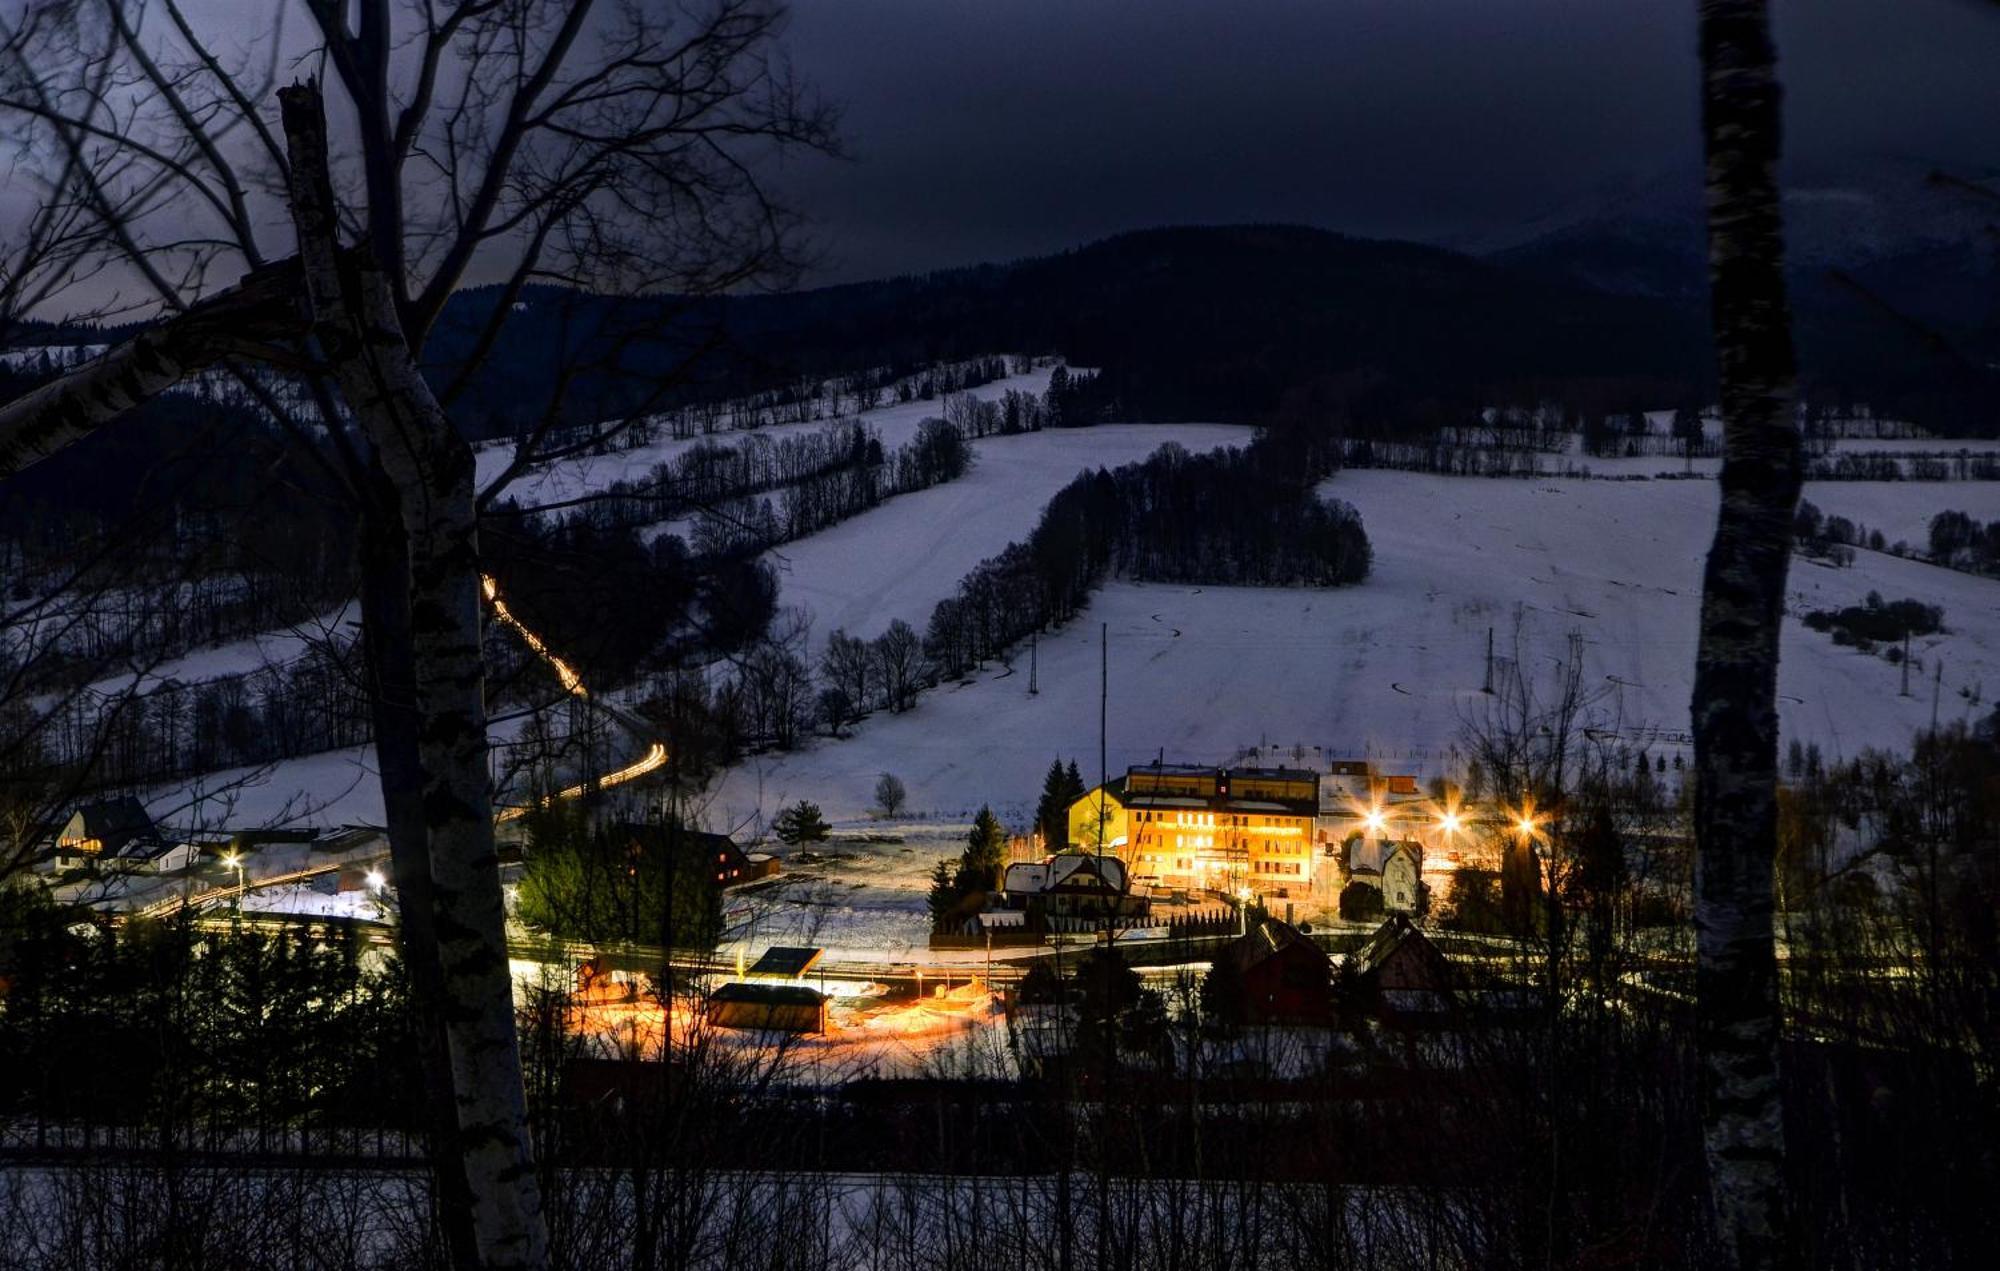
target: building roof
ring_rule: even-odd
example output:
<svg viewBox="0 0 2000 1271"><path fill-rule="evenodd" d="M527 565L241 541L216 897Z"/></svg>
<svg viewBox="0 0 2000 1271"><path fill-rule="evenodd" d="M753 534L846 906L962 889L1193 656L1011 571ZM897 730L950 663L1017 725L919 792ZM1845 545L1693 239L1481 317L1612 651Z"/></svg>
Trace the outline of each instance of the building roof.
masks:
<svg viewBox="0 0 2000 1271"><path fill-rule="evenodd" d="M673 847L728 854L742 859L742 851L730 836L682 826L634 821L621 823L616 829L638 841Z"/></svg>
<svg viewBox="0 0 2000 1271"><path fill-rule="evenodd" d="M1362 976L1376 976L1391 960L1403 955L1414 959L1418 977L1432 982L1431 987L1441 989L1447 986L1450 973L1449 961L1406 915L1393 913L1360 950L1351 956L1350 965Z"/></svg>
<svg viewBox="0 0 2000 1271"><path fill-rule="evenodd" d="M825 1002L825 995L807 985L765 982L760 983L728 982L711 991L709 1002L758 1004L772 1006L784 1005L817 1007Z"/></svg>
<svg viewBox="0 0 2000 1271"><path fill-rule="evenodd" d="M145 857L153 855L163 844L156 826L138 799L130 795L81 805L75 811L75 817L80 818L82 835L101 844L101 853L106 857L126 855Z"/></svg>
<svg viewBox="0 0 2000 1271"><path fill-rule="evenodd" d="M1319 774L1308 769L1281 767L1235 767L1227 770L1228 775L1233 778L1317 782Z"/></svg>
<svg viewBox="0 0 2000 1271"><path fill-rule="evenodd" d="M794 946L772 946L767 949L748 970L748 976L763 978L795 979L808 973L823 957L824 950L819 948Z"/></svg>
<svg viewBox="0 0 2000 1271"><path fill-rule="evenodd" d="M1321 962L1330 962L1328 956L1317 944L1289 924L1268 916L1261 919L1242 936L1223 949L1217 958L1217 962L1227 962L1239 972L1246 972L1270 958L1286 950L1299 949L1310 951L1311 956Z"/></svg>
<svg viewBox="0 0 2000 1271"><path fill-rule="evenodd" d="M1003 876L1003 890L1012 893L1043 893L1063 888L1074 890L1097 890L1099 878L1115 890L1121 892L1129 890L1129 878L1124 860L1108 853L1101 857L1093 853L1064 852L1041 862L1019 862L1008 865Z"/></svg>

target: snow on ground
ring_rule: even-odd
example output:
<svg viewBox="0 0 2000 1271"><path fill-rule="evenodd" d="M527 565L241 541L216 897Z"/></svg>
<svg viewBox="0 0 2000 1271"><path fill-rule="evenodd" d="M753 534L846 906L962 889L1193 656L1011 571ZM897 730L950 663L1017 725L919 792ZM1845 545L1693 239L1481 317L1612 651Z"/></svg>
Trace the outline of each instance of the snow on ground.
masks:
<svg viewBox="0 0 2000 1271"><path fill-rule="evenodd" d="M173 680L187 686L234 675L251 673L266 667L281 667L302 658L311 647L359 638L359 607L351 601L298 626L265 632L216 645L195 649L181 656L106 677L93 683L91 691L107 697L130 691L150 692Z"/></svg>
<svg viewBox="0 0 2000 1271"><path fill-rule="evenodd" d="M1214 424L1118 424L990 438L977 442L974 468L957 480L891 499L875 509L767 554L781 576L780 605L804 607L811 613L816 640L839 627L856 636L872 637L900 617L922 632L936 603L954 592L959 581L980 562L1030 533L1051 497L1084 470L1139 461L1171 441L1196 451L1249 443L1253 432L1245 427Z"/></svg>
<svg viewBox="0 0 2000 1271"><path fill-rule="evenodd" d="M1434 773L1480 704L1488 628L1503 659L1518 647L1530 674L1549 676L1572 631L1582 637L1587 679L1607 723L1661 755L1685 742L1702 561L1711 535L1717 495L1711 482L1489 481L1381 471L1342 473L1325 490L1359 507L1375 547L1375 574L1359 587L1328 591L1109 584L1077 621L1040 641L1037 695L1029 696L1024 658L930 692L904 716L875 715L850 738L748 761L718 784L708 815L714 824L749 825L799 797L814 800L839 827L866 827L876 778L891 771L909 788L908 814L938 825L935 846L862 844L818 871L836 899L821 939L842 946L918 930L928 870L984 802L1017 828L1027 823L1049 760L1059 755L1096 774L1098 623L1108 625L1111 654L1108 760L1112 772L1156 757L1217 762L1258 741L1318 743L1337 753L1373 754L1402 769ZM1882 658L1844 649L1793 620L1785 632L1780 682L1785 736L1818 743L1830 757L1903 744L1930 719L1929 671L1943 663L1942 720L1984 713L2000 690L2000 582L1864 551L1846 570L1798 560L1790 580L1790 613L1858 603L1871 591L1943 605L1948 632L1914 643L1921 670L1911 697L1898 697L1900 670ZM934 538L952 527L918 522L896 535L872 534L847 549L903 589L947 587L961 571L939 563ZM1870 491L1882 514L1920 515L1937 493L1921 483L1888 483ZM1961 699L1960 688L1981 692L1983 708ZM911 916L900 926L885 911L901 906Z"/></svg>
<svg viewBox="0 0 2000 1271"><path fill-rule="evenodd" d="M726 953L740 947L751 961L774 943L825 947L834 962L874 957L930 959L926 944L929 926L921 889L913 890L911 879L920 877L927 887L929 872L937 859L957 855L964 845L965 826L901 822L848 831L805 849L778 849L785 871L769 882L730 890L725 899Z"/></svg>
<svg viewBox="0 0 2000 1271"><path fill-rule="evenodd" d="M600 456L583 456L549 464L516 477L507 490L526 507L556 503L609 487L614 481L642 481L652 468L705 441L731 445L759 436L775 442L793 434L815 434L837 422L860 422L876 431L887 454L910 442L922 420L943 415L942 398L892 404L836 420L818 420L801 424L772 425L752 430L730 431L684 439L666 438L653 444ZM981 400L997 400L1011 389L1039 396L1046 392L1053 366L1002 378L965 392ZM512 459L512 443L491 443L476 451L477 478L482 488L497 477Z"/></svg>
<svg viewBox="0 0 2000 1271"><path fill-rule="evenodd" d="M233 830L274 827L384 824L383 805L373 746L361 745L263 765L206 774L190 782L164 787L147 798L147 809L156 821L179 827Z"/></svg>

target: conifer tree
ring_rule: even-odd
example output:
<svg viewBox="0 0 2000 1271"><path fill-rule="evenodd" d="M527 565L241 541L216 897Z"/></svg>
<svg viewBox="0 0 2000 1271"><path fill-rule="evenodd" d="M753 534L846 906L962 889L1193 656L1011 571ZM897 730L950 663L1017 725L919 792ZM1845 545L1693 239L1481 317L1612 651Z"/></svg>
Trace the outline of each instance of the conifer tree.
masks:
<svg viewBox="0 0 2000 1271"><path fill-rule="evenodd" d="M1076 796L1072 795L1069 778L1059 758L1053 760L1046 776L1036 815L1036 823L1042 834L1045 848L1058 851L1066 845L1068 811Z"/></svg>
<svg viewBox="0 0 2000 1271"><path fill-rule="evenodd" d="M797 803L784 809L773 823L773 832L784 843L794 846L807 842L819 842L828 839L830 830L817 804L802 799Z"/></svg>
<svg viewBox="0 0 2000 1271"><path fill-rule="evenodd" d="M975 818L961 862L957 881L962 894L976 890L989 890L998 885L1005 855L1006 839L1005 831L988 807L983 805Z"/></svg>

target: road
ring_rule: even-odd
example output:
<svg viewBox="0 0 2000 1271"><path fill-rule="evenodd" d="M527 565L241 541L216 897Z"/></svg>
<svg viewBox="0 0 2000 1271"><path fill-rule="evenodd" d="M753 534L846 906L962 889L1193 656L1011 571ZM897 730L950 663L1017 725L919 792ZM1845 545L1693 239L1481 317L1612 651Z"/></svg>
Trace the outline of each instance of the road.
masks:
<svg viewBox="0 0 2000 1271"><path fill-rule="evenodd" d="M497 622L517 633L527 647L549 666L566 692L606 714L646 748L637 760L563 789L554 797L570 800L591 791L634 781L666 765L668 748L654 733L649 723L635 712L593 696L576 671L509 611L492 576L482 576L483 589ZM142 917L163 917L185 907L201 907L240 898L245 892L300 883L347 869L380 864L387 858L387 837L380 836L355 848L295 867L253 877L243 876L237 882L181 891L134 907L129 912ZM496 826L503 826L526 815L527 806L500 807L495 814ZM260 854L252 852L243 857L245 869L253 868Z"/></svg>

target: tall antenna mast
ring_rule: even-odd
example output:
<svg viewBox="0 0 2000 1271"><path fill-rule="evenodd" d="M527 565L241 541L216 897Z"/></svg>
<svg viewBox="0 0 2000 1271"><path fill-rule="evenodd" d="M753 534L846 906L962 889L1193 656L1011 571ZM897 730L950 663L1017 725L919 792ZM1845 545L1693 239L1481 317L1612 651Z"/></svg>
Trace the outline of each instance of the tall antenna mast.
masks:
<svg viewBox="0 0 2000 1271"><path fill-rule="evenodd" d="M1108 623L1100 623L1100 767L1099 808L1097 842L1097 875L1100 886L1105 883L1104 862L1105 831L1108 818L1106 807L1108 776L1107 743L1108 719ZM1106 929L1108 933L1108 914L1106 914Z"/></svg>

